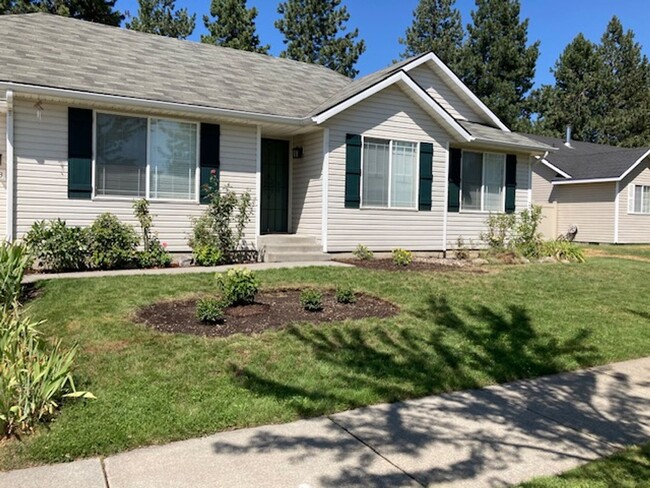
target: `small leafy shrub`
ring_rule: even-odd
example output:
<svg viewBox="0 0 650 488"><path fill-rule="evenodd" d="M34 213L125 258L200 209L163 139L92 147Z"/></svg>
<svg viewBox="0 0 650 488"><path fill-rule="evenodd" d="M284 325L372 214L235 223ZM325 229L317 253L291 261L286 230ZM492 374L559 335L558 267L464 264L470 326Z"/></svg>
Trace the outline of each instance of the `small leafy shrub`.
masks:
<svg viewBox="0 0 650 488"><path fill-rule="evenodd" d="M515 222L512 238L512 246L516 249L524 256L528 258L534 258L539 256L540 247L542 243L542 236L538 229L542 218L542 207L535 205L528 209L526 209L519 213L518 217Z"/></svg>
<svg viewBox="0 0 650 488"><path fill-rule="evenodd" d="M399 266L403 266L405 267L411 264L413 260L413 257L411 252L407 250L397 248L392 251L392 260L395 265Z"/></svg>
<svg viewBox="0 0 650 488"><path fill-rule="evenodd" d="M15 243L11 244L4 242L0 246L0 303L1 309L5 314L17 305L21 296L22 288L22 281L26 270L30 268L33 260L31 253L25 244Z"/></svg>
<svg viewBox="0 0 650 488"><path fill-rule="evenodd" d="M95 398L91 393L76 390L72 376L72 369L77 349L63 350L60 340L52 345L42 339L36 328L39 325L15 312L3 313L0 322L0 433L6 436L33 431L37 422L49 420L58 408L63 398Z"/></svg>
<svg viewBox="0 0 650 488"><path fill-rule="evenodd" d="M516 220L516 216L513 214L490 214L486 222L487 230L480 235L480 237L492 250L499 251L509 248L511 236Z"/></svg>
<svg viewBox="0 0 650 488"><path fill-rule="evenodd" d="M120 221L114 214L105 213L97 217L90 228L90 250L89 260L91 268L100 270L127 268L137 265L137 248L139 240L133 227Z"/></svg>
<svg viewBox="0 0 650 488"><path fill-rule="evenodd" d="M87 260L90 244L90 234L88 230L80 227L67 226L66 222L60 219L34 222L23 240L35 258L37 266L45 270L56 272L73 271L83 270L87 268Z"/></svg>
<svg viewBox="0 0 650 488"><path fill-rule="evenodd" d="M586 260L583 249L576 244L566 241L552 240L554 241L547 241L542 244L540 253L542 257L553 257L561 261L565 261L581 263L587 262Z"/></svg>
<svg viewBox="0 0 650 488"><path fill-rule="evenodd" d="M202 298L197 301L196 308L196 319L202 322L213 324L217 323L223 320L224 316L224 305L222 301L216 298Z"/></svg>
<svg viewBox="0 0 650 488"><path fill-rule="evenodd" d="M337 302L343 304L351 304L356 302L356 295L352 287L348 286L338 286L336 289L335 294Z"/></svg>
<svg viewBox="0 0 650 488"><path fill-rule="evenodd" d="M259 288L259 282L255 274L248 269L242 268L233 268L224 273L217 274L217 283L226 304L231 305L248 305L254 303L255 298Z"/></svg>
<svg viewBox="0 0 650 488"><path fill-rule="evenodd" d="M322 293L320 291L312 289L306 289L301 292L300 299L300 303L304 310L311 312L317 312L323 309L322 297Z"/></svg>
<svg viewBox="0 0 650 488"><path fill-rule="evenodd" d="M362 260L370 260L374 259L374 255L372 251L367 247L364 245L360 244L359 243L353 252L353 254L357 259Z"/></svg>
<svg viewBox="0 0 650 488"><path fill-rule="evenodd" d="M156 267L161 268L171 266L172 258L165 245L160 243L156 234L152 232L153 218L149 209L149 202L145 199L138 199L133 204L134 215L140 224L142 235L143 250L138 253L137 259L139 267L146 268L151 268Z"/></svg>
<svg viewBox="0 0 650 488"><path fill-rule="evenodd" d="M216 266L222 264L224 260L223 254L218 248L211 245L199 245L193 249L193 256L195 264L202 266Z"/></svg>
<svg viewBox="0 0 650 488"><path fill-rule="evenodd" d="M455 258L459 260L468 260L470 257L470 250L466 245L462 236L459 236L457 239L455 253Z"/></svg>

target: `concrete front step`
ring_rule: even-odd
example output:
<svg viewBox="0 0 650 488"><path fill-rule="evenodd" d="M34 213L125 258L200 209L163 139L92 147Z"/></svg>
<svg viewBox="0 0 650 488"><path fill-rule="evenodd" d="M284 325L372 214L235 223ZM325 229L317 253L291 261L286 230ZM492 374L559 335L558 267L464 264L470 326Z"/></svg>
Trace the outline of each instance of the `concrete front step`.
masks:
<svg viewBox="0 0 650 488"><path fill-rule="evenodd" d="M325 262L331 260L331 256L321 252L304 252L300 253L288 251L282 251L268 252L268 251L264 253L264 262L271 263L296 262Z"/></svg>
<svg viewBox="0 0 650 488"><path fill-rule="evenodd" d="M259 247L263 261L271 263L288 262L319 261L318 262L331 260L330 256L322 252L322 247L314 237L301 235L279 234L281 235L271 235L261 236L258 241Z"/></svg>
<svg viewBox="0 0 650 488"><path fill-rule="evenodd" d="M274 246L295 244L312 245L318 246L318 242L314 237L310 236L291 234L274 234L270 235L263 235L258 238L258 243L260 248L267 246Z"/></svg>

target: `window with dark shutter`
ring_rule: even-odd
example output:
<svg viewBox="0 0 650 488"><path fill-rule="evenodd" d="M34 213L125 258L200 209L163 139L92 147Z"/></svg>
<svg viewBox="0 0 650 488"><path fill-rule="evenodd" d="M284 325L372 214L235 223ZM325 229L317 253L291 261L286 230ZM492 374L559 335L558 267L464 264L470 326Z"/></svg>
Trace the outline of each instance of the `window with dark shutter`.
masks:
<svg viewBox="0 0 650 488"><path fill-rule="evenodd" d="M201 123L200 151L200 203L208 203L208 187L211 177L215 175L218 181L220 174L220 125Z"/></svg>
<svg viewBox="0 0 650 488"><path fill-rule="evenodd" d="M433 143L420 143L420 159L419 204L418 206L419 210L429 211L432 207L432 203L433 159Z"/></svg>
<svg viewBox="0 0 650 488"><path fill-rule="evenodd" d="M460 198L461 176L462 152L460 149L454 148L449 149L449 163L448 186L448 212L459 212L460 208Z"/></svg>
<svg viewBox="0 0 650 488"><path fill-rule="evenodd" d="M92 196L92 152L93 130L93 114L92 110L69 107L68 112L68 198L73 199L90 199Z"/></svg>
<svg viewBox="0 0 650 488"><path fill-rule="evenodd" d="M346 134L346 161L345 184L345 208L360 208L361 165L361 155L362 139L360 135Z"/></svg>

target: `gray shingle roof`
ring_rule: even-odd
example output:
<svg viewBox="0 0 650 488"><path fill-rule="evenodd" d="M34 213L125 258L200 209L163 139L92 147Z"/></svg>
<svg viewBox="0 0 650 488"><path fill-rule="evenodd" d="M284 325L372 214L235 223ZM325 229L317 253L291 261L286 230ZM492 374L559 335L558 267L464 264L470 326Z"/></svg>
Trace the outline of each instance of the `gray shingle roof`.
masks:
<svg viewBox="0 0 650 488"><path fill-rule="evenodd" d="M291 117L304 117L316 107L351 84L352 80L324 67L275 57L156 36L48 14L0 15L0 81L6 81L136 98Z"/></svg>
<svg viewBox="0 0 650 488"><path fill-rule="evenodd" d="M555 166L570 175L574 179L592 179L619 178L640 158L649 151L650 147L638 148L622 148L613 146L575 141L571 141L571 148L566 146L563 139L550 137L526 134L526 136L549 145L558 149L557 151L548 155L546 159ZM557 178L561 180L566 178Z"/></svg>
<svg viewBox="0 0 650 488"><path fill-rule="evenodd" d="M544 151L552 149L549 145L541 141L536 140L519 133L513 132L507 132L500 129L473 122L463 121L458 121L463 128L480 141L489 143L515 145Z"/></svg>

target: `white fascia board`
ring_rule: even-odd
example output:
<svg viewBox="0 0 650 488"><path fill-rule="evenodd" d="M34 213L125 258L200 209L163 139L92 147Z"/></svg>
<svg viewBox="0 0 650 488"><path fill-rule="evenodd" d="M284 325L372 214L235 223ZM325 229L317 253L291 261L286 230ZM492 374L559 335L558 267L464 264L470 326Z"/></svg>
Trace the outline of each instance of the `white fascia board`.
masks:
<svg viewBox="0 0 650 488"><path fill-rule="evenodd" d="M462 91L485 115L501 129L507 132L511 132L509 128L464 84L435 54L431 52L414 60L401 68L407 72L427 62L431 61L442 70L452 84Z"/></svg>
<svg viewBox="0 0 650 488"><path fill-rule="evenodd" d="M538 160L549 168L562 176L566 178L572 178L572 176L555 166L546 159L544 158L539 158Z"/></svg>
<svg viewBox="0 0 650 488"><path fill-rule="evenodd" d="M551 182L553 186L562 185L578 184L601 183L607 183L616 182L620 181L620 178L593 178L591 179L575 179L563 181L553 181Z"/></svg>
<svg viewBox="0 0 650 488"><path fill-rule="evenodd" d="M619 181L621 181L627 176L638 166L649 156L650 156L650 150L649 150L641 156L630 168L623 173L619 179Z"/></svg>
<svg viewBox="0 0 650 488"><path fill-rule="evenodd" d="M173 102L160 101L80 91L9 82L1 82L0 90L14 90L16 94L21 93L39 96L47 96L65 98L97 103L102 103L128 107L148 108L154 110L169 110L187 113L198 116L213 117L231 117L253 122L262 122L277 123L298 126L311 125L310 118L298 118L275 115L216 108Z"/></svg>
<svg viewBox="0 0 650 488"><path fill-rule="evenodd" d="M523 144L502 142L495 141L487 139L478 138L474 138L473 142L475 145L479 145L483 147L488 147L504 149L518 150L521 152L528 152L532 155L545 153L547 150L546 148L542 148L535 146L531 146Z"/></svg>
<svg viewBox="0 0 650 488"><path fill-rule="evenodd" d="M463 141L470 142L474 140L474 138L424 90L403 71L399 71L352 97L322 113L316 116L311 119L318 125L322 124L333 117L387 88L400 82L405 85L446 123L452 129L458 134Z"/></svg>

